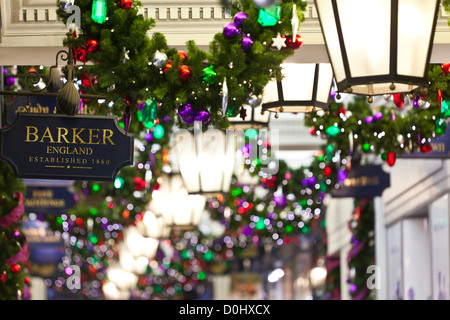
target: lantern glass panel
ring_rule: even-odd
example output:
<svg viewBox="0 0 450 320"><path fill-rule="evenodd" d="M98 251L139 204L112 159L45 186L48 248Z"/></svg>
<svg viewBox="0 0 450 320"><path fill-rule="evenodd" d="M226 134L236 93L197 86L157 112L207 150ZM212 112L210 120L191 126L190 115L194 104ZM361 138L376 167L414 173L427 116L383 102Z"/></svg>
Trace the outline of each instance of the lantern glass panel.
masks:
<svg viewBox="0 0 450 320"><path fill-rule="evenodd" d="M327 17L324 19L320 19L322 30L329 54L330 52L334 53L329 55L330 59L333 67L334 76L336 81L339 82L345 79L345 70L343 62L343 59L340 47L340 42L336 25L334 18L334 13L331 1L322 1L316 0L316 7L319 12L321 17Z"/></svg>
<svg viewBox="0 0 450 320"><path fill-rule="evenodd" d="M317 101L322 103L327 105L329 100L333 77L333 71L330 63L320 63L319 66L319 76L317 86L317 98L316 96Z"/></svg>
<svg viewBox="0 0 450 320"><path fill-rule="evenodd" d="M433 19L424 19L423 17L434 17L435 7L430 3L435 3L435 1L413 0L399 0L398 43L398 73L402 75L412 75L420 78L424 73L427 66L427 57L430 38L433 28Z"/></svg>
<svg viewBox="0 0 450 320"><path fill-rule="evenodd" d="M349 66L352 77L361 77L378 75L383 74L388 75L390 70L390 30L390 0L370 1L359 1L348 0L344 1L338 1L338 9L345 47L349 62ZM359 14L362 12L366 12L371 14ZM337 79L338 82L343 79Z"/></svg>
<svg viewBox="0 0 450 320"><path fill-rule="evenodd" d="M284 99L288 101L302 100L303 101L311 101L313 98L314 77L315 71L315 64L282 64L282 75L285 77L282 81L283 93Z"/></svg>
<svg viewBox="0 0 450 320"><path fill-rule="evenodd" d="M210 129L204 132L198 132L194 135L188 131L180 132L176 139L178 144L175 147L177 162L185 185L189 193L210 194L215 194L223 192L228 192L231 181L235 159L236 144L233 133L229 132L225 135L222 131L215 129Z"/></svg>

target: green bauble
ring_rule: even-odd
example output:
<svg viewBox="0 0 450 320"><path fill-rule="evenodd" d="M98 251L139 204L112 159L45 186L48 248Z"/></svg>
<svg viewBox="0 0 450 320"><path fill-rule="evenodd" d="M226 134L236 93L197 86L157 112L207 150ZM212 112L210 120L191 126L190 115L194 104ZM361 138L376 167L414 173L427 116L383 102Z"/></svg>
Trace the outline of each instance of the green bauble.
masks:
<svg viewBox="0 0 450 320"><path fill-rule="evenodd" d="M333 125L329 127L325 130L326 134L332 137L336 137L341 131L339 127Z"/></svg>
<svg viewBox="0 0 450 320"><path fill-rule="evenodd" d="M146 129L150 129L153 128L155 120L157 119L157 103L154 99L150 98L151 99L146 100L144 105L142 109L142 119L141 121L143 125ZM140 116L138 110L138 120Z"/></svg>
<svg viewBox="0 0 450 320"><path fill-rule="evenodd" d="M441 118L437 118L435 122L436 129L436 133L441 136L445 134L447 126L447 124L445 120Z"/></svg>
<svg viewBox="0 0 450 320"><path fill-rule="evenodd" d="M260 7L259 12L258 18L258 22L261 26L265 27L274 26L278 23L281 17L281 6L278 4L273 4L273 5L266 7Z"/></svg>
<svg viewBox="0 0 450 320"><path fill-rule="evenodd" d="M443 100L442 102L441 115L445 118L446 118L450 117L450 100Z"/></svg>
<svg viewBox="0 0 450 320"><path fill-rule="evenodd" d="M210 84L214 84L217 80L217 73L213 70L213 66L210 66L204 69L203 70L202 78L205 83Z"/></svg>

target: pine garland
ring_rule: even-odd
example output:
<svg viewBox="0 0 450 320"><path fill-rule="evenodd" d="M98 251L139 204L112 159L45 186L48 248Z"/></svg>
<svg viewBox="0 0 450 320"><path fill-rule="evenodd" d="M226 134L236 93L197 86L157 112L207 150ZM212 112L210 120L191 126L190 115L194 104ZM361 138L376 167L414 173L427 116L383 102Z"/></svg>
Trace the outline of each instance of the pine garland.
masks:
<svg viewBox="0 0 450 320"><path fill-rule="evenodd" d="M0 300L10 300L25 299L29 297L27 284L29 283L28 274L26 267L27 249L26 240L24 235L20 229L21 223L21 218L24 208L20 198L25 189L21 181L16 179L12 169L6 162L0 161L0 171L2 179L0 181L0 279Z"/></svg>
<svg viewBox="0 0 450 320"><path fill-rule="evenodd" d="M376 106L367 102L366 97L355 95L347 106L332 99L329 104L329 108L326 112L318 111L312 113L305 118L305 125L311 127L311 134L320 136L342 153L341 157L351 157L354 153L365 154L374 154L380 156L384 161L388 160L389 153L394 157L394 161L387 163L391 166L395 164L395 155L416 152L431 152L430 143L432 139L445 133L446 129L446 117L441 102L450 99L450 93L448 85L449 78L448 73L443 72L441 65L430 65L428 76L430 85L415 95L405 95L397 94L395 98L402 99L396 105L391 101ZM409 108L403 101L409 100Z"/></svg>
<svg viewBox="0 0 450 320"><path fill-rule="evenodd" d="M277 34L288 35L292 29L291 22L293 5L295 4L300 21L304 21L302 13L306 6L305 1L295 0L285 0L280 3L281 19L276 25L263 27L258 22L259 9L255 6L252 0L235 1L229 10L233 16L239 12L245 12L248 16L241 24L242 34L249 35L254 43L249 50L242 50L242 35L231 38L225 36L223 32L218 32L210 44L209 52L200 50L192 39L186 42L187 50L184 54L175 48L169 48L163 33L154 33L151 38L147 34L155 25L154 19L145 19L137 12L142 3L134 0L131 8L121 8L117 1L107 0L107 20L102 24L98 24L91 20L92 0L78 0L74 3L81 8L81 30L67 37L64 41L64 45L70 48L78 59L82 58L90 64L80 65L77 76L85 73L96 76L98 83L89 88L82 88L83 92L89 93L96 92L107 96L107 103L114 103L111 109L102 104L97 108L94 101L92 106L99 113L107 111L119 116L131 112L134 119L137 104L150 98L155 99L158 103L158 119L168 117L180 126L187 127L177 116L177 109L183 104L190 103L196 111L209 110L211 119L209 124L219 129L228 127L229 123L222 110L224 106L222 102L224 79L226 78L229 95L229 114L235 116L239 113L240 107L248 103L249 97L261 94L265 85L280 73L280 63L294 53L294 49L284 48L277 50L270 45ZM203 69L212 66L217 75L217 81L208 83L203 80ZM58 7L57 15L65 24L71 14ZM167 59L159 64L154 60L157 53L165 54ZM187 70L188 74L180 75L181 70Z"/></svg>

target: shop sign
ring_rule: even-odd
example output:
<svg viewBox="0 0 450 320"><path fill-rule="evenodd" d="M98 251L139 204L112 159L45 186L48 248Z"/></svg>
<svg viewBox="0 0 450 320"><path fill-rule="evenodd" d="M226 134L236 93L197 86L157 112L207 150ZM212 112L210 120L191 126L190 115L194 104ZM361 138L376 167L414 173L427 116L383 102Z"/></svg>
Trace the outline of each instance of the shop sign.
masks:
<svg viewBox="0 0 450 320"><path fill-rule="evenodd" d="M133 155L134 137L128 134L119 126L117 117L79 115L75 116L59 115L46 115L27 113L19 113L17 119L12 125L1 130L0 141L0 158L9 163L14 170L16 177L36 179L57 179L76 180L113 181L121 168L133 164Z"/></svg>
<svg viewBox="0 0 450 320"><path fill-rule="evenodd" d="M26 212L30 212L48 214L57 214L66 213L69 209L75 205L75 200L76 194L64 187L48 187L26 186L26 194L24 202Z"/></svg>
<svg viewBox="0 0 450 320"><path fill-rule="evenodd" d="M450 158L450 130L447 130L443 136L439 136L431 140L430 144L431 150L430 152L421 152L420 149L410 153L406 152L402 154L398 154L396 158L417 158L421 159L428 158L432 159L434 158L438 159L445 158Z"/></svg>
<svg viewBox="0 0 450 320"><path fill-rule="evenodd" d="M331 190L331 195L336 198L343 197L370 197L381 196L383 191L390 186L390 175L382 170L381 165L365 165L353 168L349 171L347 177L339 187Z"/></svg>

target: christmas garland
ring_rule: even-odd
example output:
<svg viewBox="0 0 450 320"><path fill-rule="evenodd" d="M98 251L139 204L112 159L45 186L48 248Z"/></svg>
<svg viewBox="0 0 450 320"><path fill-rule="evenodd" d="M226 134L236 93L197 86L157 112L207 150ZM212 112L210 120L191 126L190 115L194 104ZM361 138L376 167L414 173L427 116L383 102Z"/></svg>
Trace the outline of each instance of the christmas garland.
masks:
<svg viewBox="0 0 450 320"><path fill-rule="evenodd" d="M347 106L335 100L331 99L328 110L324 113L320 111L314 112L307 116L305 120L305 125L310 126L312 135L318 135L341 152L341 157L350 157L356 154L372 154L379 155L390 166L394 166L397 154L410 153L418 151L427 153L432 151L430 143L433 138L444 135L447 127L446 119L450 114L448 110L450 95L448 68L447 64L440 65L430 65L428 75L429 85L417 94L395 94L385 96L386 101L377 105L368 102L364 96L353 96L353 100L349 102Z"/></svg>
<svg viewBox="0 0 450 320"><path fill-rule="evenodd" d="M348 279L350 294L353 300L370 300L374 298L374 291L368 287L368 279L371 274L367 272L368 267L375 264L375 252L374 225L375 217L373 199L366 198L359 199L355 199L355 207L349 224L349 228L352 233L351 241L352 247L347 256L347 261L349 269L349 275Z"/></svg>
<svg viewBox="0 0 450 320"><path fill-rule="evenodd" d="M29 299L28 285L29 281L26 268L26 264L28 256L26 238L20 229L22 213L24 213L24 209L22 193L25 189L20 180L15 179L13 171L9 165L5 162L0 161L0 170L2 179L0 181L0 241L1 245L0 256L0 300L8 300Z"/></svg>
<svg viewBox="0 0 450 320"><path fill-rule="evenodd" d="M192 39L186 42L187 52L168 47L164 34L155 33L149 38L148 33L155 25L154 19L146 19L138 13L139 1L76 0L74 4L81 8L81 29L73 32L64 41L64 45L71 49L79 65L77 76L83 84L80 90L84 93L101 93L107 97L106 102L98 105L96 100L89 105L99 113L110 112L123 117L126 123L137 116L138 111L142 112L146 102L151 108L144 112L143 129L152 129L155 120L167 118L181 126L190 126L195 119L220 129L229 126L227 116L237 116L248 102L261 94L265 85L280 73L280 64L303 44L297 26L303 19L302 11L306 8L306 2L297 0L287 0L265 6L258 6L251 0L235 1L229 9L234 21L225 25L223 31L216 34L210 44L209 52L201 51ZM56 11L59 17L65 24L71 13L67 11L67 2ZM285 47L276 48L271 45L279 33Z"/></svg>

